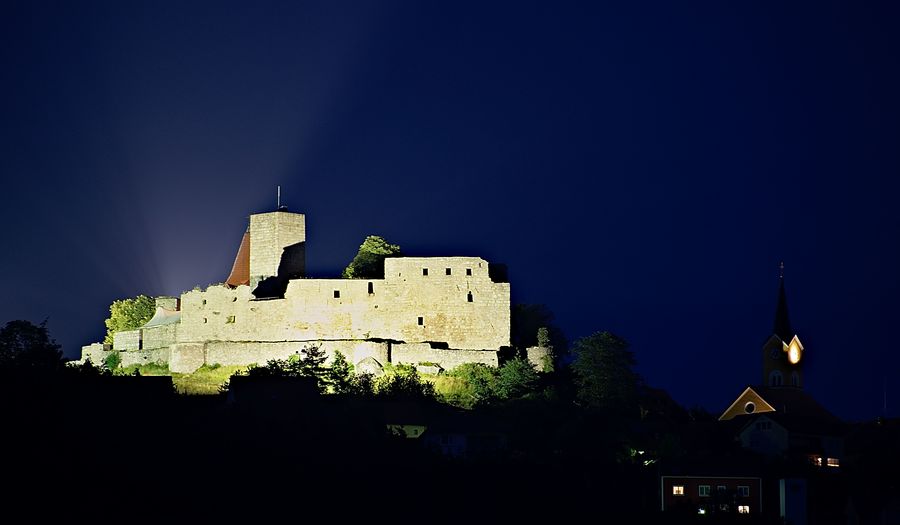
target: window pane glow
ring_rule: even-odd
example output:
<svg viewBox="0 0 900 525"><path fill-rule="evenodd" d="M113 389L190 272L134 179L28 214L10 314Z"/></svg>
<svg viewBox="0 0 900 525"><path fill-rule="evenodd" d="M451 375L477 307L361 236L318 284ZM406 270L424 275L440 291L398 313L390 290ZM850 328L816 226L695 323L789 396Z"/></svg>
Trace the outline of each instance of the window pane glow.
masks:
<svg viewBox="0 0 900 525"><path fill-rule="evenodd" d="M838 458L827 458L827 465L830 467L839 467L840 463Z"/></svg>
<svg viewBox="0 0 900 525"><path fill-rule="evenodd" d="M684 486L680 485L674 485L673 488L673 495L684 495Z"/></svg>
<svg viewBox="0 0 900 525"><path fill-rule="evenodd" d="M749 514L750 511L749 506L745 505L739 505L738 508L738 513L741 514Z"/></svg>

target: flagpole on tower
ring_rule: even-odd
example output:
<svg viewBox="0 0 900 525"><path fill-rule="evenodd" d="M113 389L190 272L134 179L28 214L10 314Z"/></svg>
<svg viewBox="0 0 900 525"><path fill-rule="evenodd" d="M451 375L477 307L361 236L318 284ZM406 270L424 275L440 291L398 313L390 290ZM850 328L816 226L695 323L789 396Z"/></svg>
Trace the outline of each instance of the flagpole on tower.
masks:
<svg viewBox="0 0 900 525"><path fill-rule="evenodd" d="M277 187L277 205L276 209L280 209L281 207L281 189L279 184Z"/></svg>

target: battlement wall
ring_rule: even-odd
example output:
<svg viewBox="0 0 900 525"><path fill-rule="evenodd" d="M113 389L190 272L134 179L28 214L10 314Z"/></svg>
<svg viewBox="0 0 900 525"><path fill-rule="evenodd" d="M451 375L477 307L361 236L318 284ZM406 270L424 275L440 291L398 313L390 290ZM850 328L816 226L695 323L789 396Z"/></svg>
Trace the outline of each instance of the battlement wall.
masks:
<svg viewBox="0 0 900 525"><path fill-rule="evenodd" d="M259 342L379 339L415 343L432 341L445 343L452 348L477 350L496 349L510 344L510 289L508 283L495 283L489 278L487 262L480 258L462 257L437 258L392 258L385 261L386 279L296 279L290 281L283 299L256 300L247 285L233 289L223 286L213 286L204 291L187 291L181 298L182 319L176 335L178 344L212 341Z"/></svg>

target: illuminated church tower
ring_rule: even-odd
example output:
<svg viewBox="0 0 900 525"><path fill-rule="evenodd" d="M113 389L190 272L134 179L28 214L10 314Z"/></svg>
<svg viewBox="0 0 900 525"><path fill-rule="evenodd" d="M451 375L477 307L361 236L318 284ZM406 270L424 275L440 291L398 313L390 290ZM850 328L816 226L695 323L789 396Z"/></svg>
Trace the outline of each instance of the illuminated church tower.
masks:
<svg viewBox="0 0 900 525"><path fill-rule="evenodd" d="M803 381L802 370L803 345L791 328L788 312L783 272L784 266L782 262L779 289L779 293L773 330L773 334L762 347L763 373L762 384L771 387L787 387L802 388Z"/></svg>

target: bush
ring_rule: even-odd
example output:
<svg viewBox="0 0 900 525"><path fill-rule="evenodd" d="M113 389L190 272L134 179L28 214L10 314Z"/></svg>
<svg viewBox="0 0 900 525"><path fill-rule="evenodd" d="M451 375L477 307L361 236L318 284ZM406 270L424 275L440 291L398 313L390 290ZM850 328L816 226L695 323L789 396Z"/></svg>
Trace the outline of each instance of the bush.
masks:
<svg viewBox="0 0 900 525"><path fill-rule="evenodd" d="M106 369L111 371L117 369L120 365L121 361L121 357L119 352L114 351L107 356L104 360L104 365Z"/></svg>
<svg viewBox="0 0 900 525"><path fill-rule="evenodd" d="M517 358L509 361L500 368L497 379L496 388L496 392L499 398L504 399L516 399L531 394L535 392L539 382L538 374L527 360L521 358Z"/></svg>

